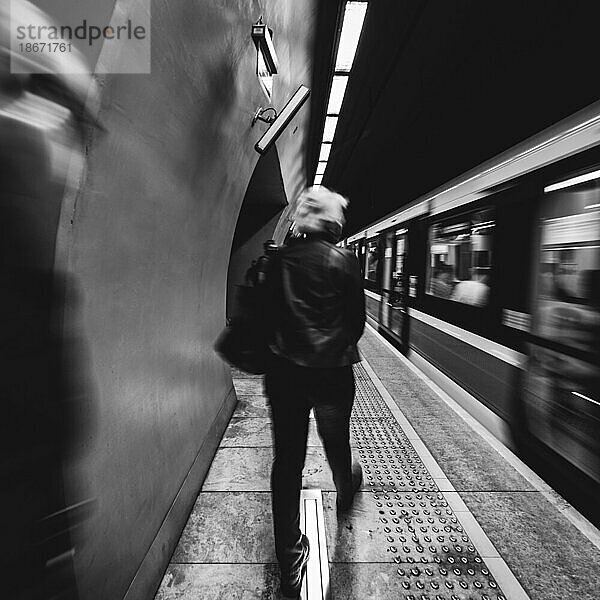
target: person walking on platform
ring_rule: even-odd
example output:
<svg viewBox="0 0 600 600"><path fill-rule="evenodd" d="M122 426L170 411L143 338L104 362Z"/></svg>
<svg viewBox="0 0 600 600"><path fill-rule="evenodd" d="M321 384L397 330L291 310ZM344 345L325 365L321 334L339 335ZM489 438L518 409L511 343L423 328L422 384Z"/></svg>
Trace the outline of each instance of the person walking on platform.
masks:
<svg viewBox="0 0 600 600"><path fill-rule="evenodd" d="M359 463L352 463L350 444L350 417L354 399L355 385L352 364L360 361L356 345L363 332L365 321L365 300L359 263L353 253L336 245L345 222L344 213L348 201L340 195L321 187L307 189L299 199L293 229L295 237L273 257L265 289L265 304L272 357L265 376L265 391L270 404L274 442L274 458L271 481L276 553L281 571L281 591L285 597L298 598L309 553L308 539L300 531L299 509L310 413L312 407L337 491L337 512L349 511L355 494L362 482L362 471Z"/></svg>

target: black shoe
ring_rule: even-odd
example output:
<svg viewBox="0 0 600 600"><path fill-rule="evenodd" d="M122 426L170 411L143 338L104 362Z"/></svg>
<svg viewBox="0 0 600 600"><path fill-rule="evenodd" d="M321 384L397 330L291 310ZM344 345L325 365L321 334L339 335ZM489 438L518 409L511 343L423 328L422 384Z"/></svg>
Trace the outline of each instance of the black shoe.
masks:
<svg viewBox="0 0 600 600"><path fill-rule="evenodd" d="M280 587L282 595L285 598L299 599L301 590L303 578L305 573L310 551L308 538L303 533L301 537L302 554L298 564L291 571L281 574L281 582Z"/></svg>
<svg viewBox="0 0 600 600"><path fill-rule="evenodd" d="M348 494L342 494L338 493L336 504L338 513L348 512L352 506L356 492L360 489L363 481L363 472L360 463L356 462L352 464L352 491Z"/></svg>

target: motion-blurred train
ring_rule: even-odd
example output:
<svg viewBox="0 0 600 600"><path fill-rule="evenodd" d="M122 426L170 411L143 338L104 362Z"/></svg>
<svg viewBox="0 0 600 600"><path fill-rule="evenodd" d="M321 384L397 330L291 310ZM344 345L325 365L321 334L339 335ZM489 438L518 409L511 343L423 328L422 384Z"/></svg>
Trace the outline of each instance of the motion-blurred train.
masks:
<svg viewBox="0 0 600 600"><path fill-rule="evenodd" d="M600 103L597 103L402 208L341 242L354 251L363 269L368 317L372 325L499 438L515 450L549 482L597 524L600 520L600 321Z"/></svg>

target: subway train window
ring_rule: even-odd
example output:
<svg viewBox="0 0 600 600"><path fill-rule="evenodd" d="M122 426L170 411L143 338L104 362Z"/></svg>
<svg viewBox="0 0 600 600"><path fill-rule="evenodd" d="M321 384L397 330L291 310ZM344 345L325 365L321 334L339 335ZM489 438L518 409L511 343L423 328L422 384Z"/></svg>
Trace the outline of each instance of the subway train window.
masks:
<svg viewBox="0 0 600 600"><path fill-rule="evenodd" d="M600 482L600 439L598 435L600 423L600 370L598 366L600 359L600 187L596 181L584 185L566 186L553 185L546 188L539 219L539 240L536 283L532 308L534 341L531 345L531 357L525 390L527 417L530 430L541 440Z"/></svg>
<svg viewBox="0 0 600 600"><path fill-rule="evenodd" d="M537 306L538 311L534 333L542 337L588 351L592 349L596 340L593 335L599 324L599 280L600 270L598 244L600 240L600 209L588 212L574 212L560 216L541 219L541 242L538 281ZM563 205L569 213L573 208L563 197Z"/></svg>
<svg viewBox="0 0 600 600"><path fill-rule="evenodd" d="M365 279L375 284L377 280L377 275L379 259L379 249L377 240L373 240L368 242L367 247L366 264L365 275Z"/></svg>
<svg viewBox="0 0 600 600"><path fill-rule="evenodd" d="M435 297L447 299L475 306L484 306L488 303L490 274L492 257L492 245L495 223L492 209L486 209L439 222L432 225L429 231L429 259L427 272L426 293Z"/></svg>

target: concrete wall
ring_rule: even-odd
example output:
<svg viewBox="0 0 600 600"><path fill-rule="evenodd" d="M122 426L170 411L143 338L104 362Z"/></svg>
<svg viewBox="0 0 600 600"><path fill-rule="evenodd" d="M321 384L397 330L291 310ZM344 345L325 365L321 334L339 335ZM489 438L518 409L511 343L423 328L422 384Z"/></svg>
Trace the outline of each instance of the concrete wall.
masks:
<svg viewBox="0 0 600 600"><path fill-rule="evenodd" d="M57 269L71 273L74 284L69 290L67 322L77 321L77 334L86 342L88 353L87 394L94 420L67 470L69 502L92 497L96 508L79 533L75 567L82 600L111 600L125 597L149 600L161 577L235 401L229 370L215 355L211 347L223 325L228 264L237 215L257 157L253 147L266 125L249 126L256 107L267 104L255 75L255 52L249 28L261 15L273 32L280 63L280 74L275 78L273 105L280 109L299 84L310 84L310 56L315 6L314 0L235 0L180 2L152 1L152 75L107 76L103 81L98 117L107 132L95 132L87 143L87 166L76 197L63 207L59 229ZM277 143L286 189L294 196L302 184L307 104ZM117 2L127 10L136 10L137 2Z"/></svg>

